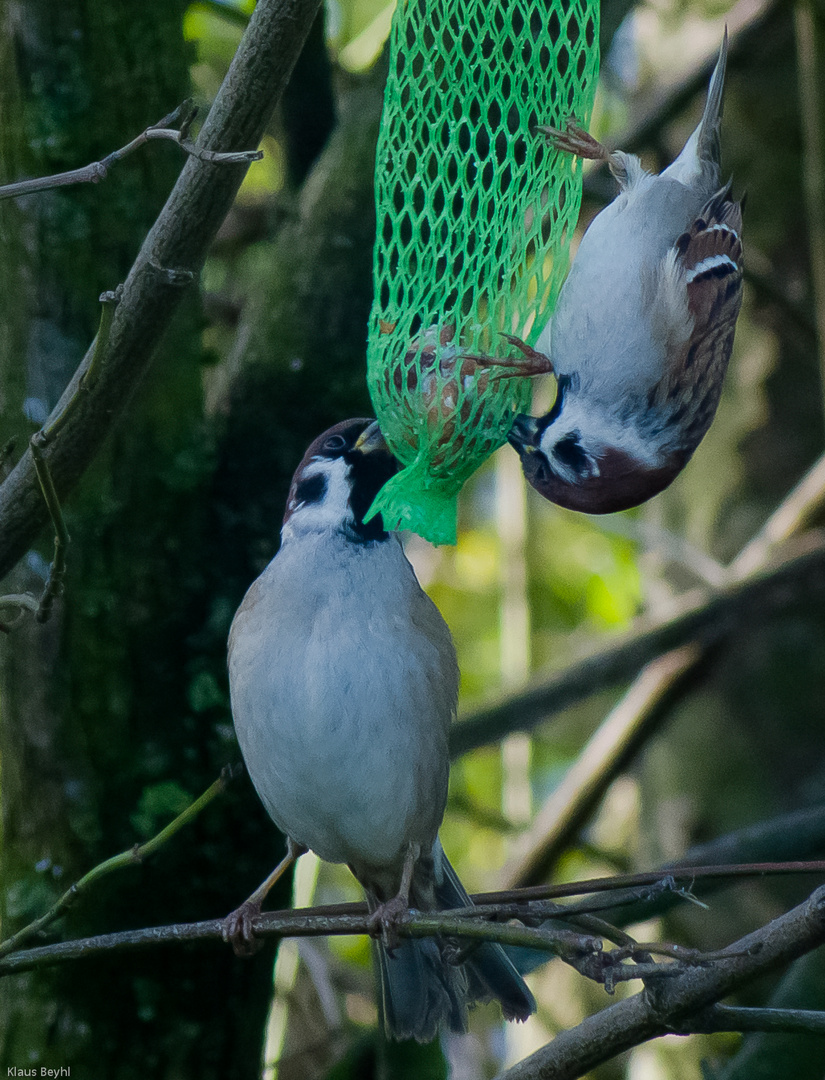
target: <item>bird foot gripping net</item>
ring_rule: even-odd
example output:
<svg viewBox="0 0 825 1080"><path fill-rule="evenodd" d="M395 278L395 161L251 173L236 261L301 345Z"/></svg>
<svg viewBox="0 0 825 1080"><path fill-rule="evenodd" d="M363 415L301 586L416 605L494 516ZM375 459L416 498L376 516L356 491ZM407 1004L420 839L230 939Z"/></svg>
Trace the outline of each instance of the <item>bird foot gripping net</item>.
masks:
<svg viewBox="0 0 825 1080"><path fill-rule="evenodd" d="M455 543L457 493L476 468L505 441L515 413L530 406L531 381L504 367L489 366L478 357L523 359L519 346L504 335L532 342L548 320L567 267L569 242L578 216L581 194L581 162L548 146L536 127L549 124L560 127L572 113L586 127L590 117L598 70L598 0L397 0L390 40L390 64L376 163L377 236L374 254L375 295L369 331L368 384L382 433L404 467L380 492L369 513L381 512L386 528L410 528L436 543Z"/></svg>

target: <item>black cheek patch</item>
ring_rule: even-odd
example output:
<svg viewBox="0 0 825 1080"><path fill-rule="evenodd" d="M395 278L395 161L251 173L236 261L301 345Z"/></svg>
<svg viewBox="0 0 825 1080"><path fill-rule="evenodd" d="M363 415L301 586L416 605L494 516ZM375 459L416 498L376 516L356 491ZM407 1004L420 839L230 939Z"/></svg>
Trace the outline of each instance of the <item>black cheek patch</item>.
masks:
<svg viewBox="0 0 825 1080"><path fill-rule="evenodd" d="M325 476L319 473L307 478L299 482L296 487L294 497L296 505L300 503L307 504L316 503L320 501L326 493L327 485L327 481Z"/></svg>
<svg viewBox="0 0 825 1080"><path fill-rule="evenodd" d="M589 462L579 440L578 433L572 432L557 442L553 448L553 452L560 462L577 472L583 471Z"/></svg>

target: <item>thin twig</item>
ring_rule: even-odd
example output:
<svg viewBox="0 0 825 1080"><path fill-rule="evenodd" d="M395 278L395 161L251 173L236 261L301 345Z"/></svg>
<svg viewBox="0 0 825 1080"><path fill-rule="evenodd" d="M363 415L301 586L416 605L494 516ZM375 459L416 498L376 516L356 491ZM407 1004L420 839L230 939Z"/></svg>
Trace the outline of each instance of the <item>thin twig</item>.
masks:
<svg viewBox="0 0 825 1080"><path fill-rule="evenodd" d="M546 899L534 899L527 896L527 890L510 890L494 894L486 894L469 908L454 910L455 915L493 918L499 921L514 918L522 920L527 925L535 925L551 918L568 920L605 911L613 912L623 907L650 902L663 894L670 893L677 897L689 899L674 877L665 873L653 883L646 882L633 888L618 884L611 891L586 893L583 899L562 904Z"/></svg>
<svg viewBox="0 0 825 1080"><path fill-rule="evenodd" d="M498 941L553 953L582 971L581 959L596 954L596 939L592 934L560 933L558 928L503 925L489 918L533 918L538 910L531 903L545 894L562 895L584 894L638 886L679 891L675 883L679 878L690 881L707 878L810 873L825 874L825 861L799 863L738 865L722 867L694 867L681 871L618 876L565 885L477 895L478 906L439 913L411 913L399 927L399 935L413 937L446 934L462 938ZM93 869L60 899L52 910L0 946L0 975L77 959L102 952L148 948L163 944L223 939L224 919L127 931L19 951L21 934L29 939L66 909L60 905L74 902L73 892L86 891L91 881L125 866L132 865L155 850L194 815L196 806L201 809L210 793L217 794L214 786L145 846L124 852ZM364 903L321 906L313 908L263 913L253 920L255 933L264 938L365 934L369 932L369 914ZM724 950L726 960L739 955L734 949ZM518 900L524 905L518 916L512 906ZM565 917L561 912L550 909L549 917ZM607 960L601 965L605 970L613 963Z"/></svg>
<svg viewBox="0 0 825 1080"><path fill-rule="evenodd" d="M502 1074L504 1080L575 1080L621 1052L677 1029L679 1024L755 978L795 959L825 942L825 888L820 888L806 901L785 915L734 943L727 951L728 959L708 965L671 970L665 978L648 981L644 992L609 1006L570 1029L557 1033L553 1041Z"/></svg>
<svg viewBox="0 0 825 1080"><path fill-rule="evenodd" d="M123 293L122 283L113 290L103 292L98 299L102 306L98 332L94 341L93 352L89 364L80 382L80 389L91 390L95 383L105 361L106 351L109 341L115 308L120 301ZM45 434L51 435L51 428Z"/></svg>
<svg viewBox="0 0 825 1080"><path fill-rule="evenodd" d="M30 923L13 935L0 943L0 957L14 953L62 915L101 878L126 867L138 864L155 852L182 828L189 823L215 798L223 791L232 778L232 771L226 768L219 778L198 798L176 817L155 836L143 844L135 846L98 864L68 889L46 913Z"/></svg>
<svg viewBox="0 0 825 1080"><path fill-rule="evenodd" d="M665 892L672 892L688 900L696 901L690 890L695 883L701 881L728 881L732 879L806 874L825 875L825 860L800 861L671 866L655 871L610 876L567 883L538 885L475 895L472 900L478 905L519 903L586 895L649 887L650 895L641 898L645 903ZM626 902L624 897L611 906L617 906Z"/></svg>
<svg viewBox="0 0 825 1080"><path fill-rule="evenodd" d="M60 501L64 502L125 410L139 381L147 370L155 348L183 297L183 287L199 273L210 245L243 180L249 157L243 147L259 143L320 7L320 0L258 0L226 77L199 132L196 155L189 153L173 190L144 243L124 284L123 296L114 313L106 360L91 390L79 399L61 437L48 445L46 456ZM48 518L44 506L31 495L38 485L31 454L25 452L0 486L0 578L6 575L32 544ZM55 416L75 393L92 359L90 348L54 410ZM243 155L240 163L213 167L211 154L237 150Z"/></svg>
<svg viewBox="0 0 825 1080"><path fill-rule="evenodd" d="M61 593L66 567L66 551L70 538L51 474L42 452L46 439L44 433L40 432L34 435L30 441L31 450L40 487L55 531L53 560L50 566L46 584L38 605L36 618L39 623L48 621L55 598Z"/></svg>
<svg viewBox="0 0 825 1080"><path fill-rule="evenodd" d="M27 611L32 612L39 623L44 623L49 619L55 598L61 594L66 568L66 550L70 539L50 471L43 454L46 438L42 430L31 437L30 448L38 481L55 533L53 558L42 594L38 601L30 594L10 594L0 598L0 608L9 607L16 608L18 613L12 621L0 623L0 631L8 633L17 626Z"/></svg>
<svg viewBox="0 0 825 1080"><path fill-rule="evenodd" d="M198 111L188 99L171 113L156 124L149 127L125 146L109 154L101 160L82 167L46 177L41 177L0 186L0 200L14 198L60 187L84 183L97 183L107 178L110 168L151 140L165 140L174 142L187 154L201 161L217 164L245 164L263 159L262 151L217 152L197 147L188 137L188 132ZM180 123L180 130L167 126Z"/></svg>
<svg viewBox="0 0 825 1080"><path fill-rule="evenodd" d="M92 390L104 366L109 345L115 310L123 295L123 285L119 284L114 290L106 291L99 296L101 310L98 331L95 337L89 362L73 394L51 418L41 431L42 443L41 448L58 434L81 400L81 395Z"/></svg>
<svg viewBox="0 0 825 1080"><path fill-rule="evenodd" d="M690 900L687 890L696 882L791 875L825 875L825 859L720 864L688 864L667 866L658 870L593 878L573 882L546 884L522 888L474 894L472 909L455 909L454 914L483 914L489 917L518 917L508 905L529 904L532 911L532 903L568 897L613 893L626 890L647 889L649 895L632 898L643 901L655 899L660 894L671 891ZM364 902L322 905L302 910L303 914L335 916L366 913L367 907ZM622 905L627 901L622 897L602 907ZM559 913L548 909L548 917Z"/></svg>

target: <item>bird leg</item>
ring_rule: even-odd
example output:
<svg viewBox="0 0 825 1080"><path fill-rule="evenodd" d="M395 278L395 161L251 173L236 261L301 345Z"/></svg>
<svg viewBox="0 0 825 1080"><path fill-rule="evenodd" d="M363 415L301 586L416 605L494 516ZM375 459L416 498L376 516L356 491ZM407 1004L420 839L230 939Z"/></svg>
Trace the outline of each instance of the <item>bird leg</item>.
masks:
<svg viewBox="0 0 825 1080"><path fill-rule="evenodd" d="M612 153L579 125L575 117L571 115L565 119L564 131L550 126L540 126L536 129L547 137L550 144L558 150L572 154L584 159L610 161Z"/></svg>
<svg viewBox="0 0 825 1080"><path fill-rule="evenodd" d="M391 953L399 945L398 925L409 910L409 901L412 879L416 863L421 853L421 844L410 842L405 856L399 890L395 897L379 905L369 918L368 929L371 936L380 937L387 951Z"/></svg>
<svg viewBox="0 0 825 1080"><path fill-rule="evenodd" d="M251 956L262 947L263 942L254 935L253 919L260 914L264 899L283 874L309 849L287 837L287 853L281 861L263 883L236 909L225 918L222 925L222 939L232 945L236 956Z"/></svg>
<svg viewBox="0 0 825 1080"><path fill-rule="evenodd" d="M624 191L628 185L628 155L620 151L611 151L580 126L574 115L566 118L564 131L550 126L540 126L536 129L545 135L550 145L556 149L575 155L581 158L606 162L612 174Z"/></svg>
<svg viewBox="0 0 825 1080"><path fill-rule="evenodd" d="M547 355L532 348L517 336L506 333L500 335L522 352L524 358L499 358L485 355L462 353L461 357L473 360L481 366L487 368L500 368L504 370L491 373L499 377L503 378L512 377L530 377L553 372L553 362Z"/></svg>

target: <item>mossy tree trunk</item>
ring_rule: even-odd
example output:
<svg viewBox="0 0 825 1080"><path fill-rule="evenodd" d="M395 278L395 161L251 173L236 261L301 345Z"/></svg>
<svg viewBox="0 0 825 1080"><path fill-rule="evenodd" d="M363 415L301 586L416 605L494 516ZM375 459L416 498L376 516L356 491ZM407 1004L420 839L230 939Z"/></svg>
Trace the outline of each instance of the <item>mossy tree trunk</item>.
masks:
<svg viewBox="0 0 825 1080"><path fill-rule="evenodd" d="M263 251L266 265L217 408L204 410L200 313L193 297L178 316L127 415L64 509L72 538L65 598L44 627L30 619L0 643L0 750L2 754L2 908L4 937L46 909L64 889L96 863L155 832L238 756L231 728L225 678L225 640L231 616L249 582L275 550L288 480L306 445L325 425L369 409L363 378L366 321L371 292L373 150L380 103L380 76L368 87L343 89L346 137L334 139L300 193L300 211ZM0 1062L20 1068L68 1065L87 1078L257 1077L270 994L273 947L244 962L217 946L97 959L0 981ZM0 444L16 438L15 458L54 404L97 329L100 293L122 281L182 162L178 149L154 143L123 163L101 185L70 188L0 205L0 241L4 280L0 302ZM181 36L182 3L149 0L138 8L71 0L56 9L46 0L23 4L0 0L2 59L0 146L5 181L69 169L100 158L170 111L187 93L187 51ZM56 929L68 937L225 915L265 876L282 852L278 835L245 779L149 862L102 882ZM303 109L287 101L282 116L293 182L301 183L333 120L321 24L308 41ZM51 548L46 534L2 589L38 591Z"/></svg>
<svg viewBox="0 0 825 1080"><path fill-rule="evenodd" d="M196 632L205 621L204 523L212 456L202 407L200 318L193 295L171 330L129 414L65 508L72 540L65 600L45 628L30 620L2 643L3 932L9 933L34 916L92 865L151 833L209 784L235 752L228 734L222 656L202 660ZM271 949L247 966L219 948L91 961L69 968L29 973L0 983L0 1061L19 1068L68 1065L84 1077L237 1077L257 1075L271 967ZM96 161L166 114L188 94L188 56L181 32L182 2L147 0L139 5L100 4L95 0L31 0L24 5L7 0L0 7L4 47L2 153L6 180L51 173ZM0 206L4 298L0 310L0 442L16 436L18 452L57 399L96 331L99 294L122 280L184 160L176 147L154 143L121 165L100 185L61 189ZM242 899L251 870L236 855L236 833L255 828L255 802L234 794L149 864L109 880L73 911L60 931L74 935L221 915ZM16 573L14 586L36 590L50 547L47 538ZM267 867L278 854L278 835L269 831L256 860Z"/></svg>

